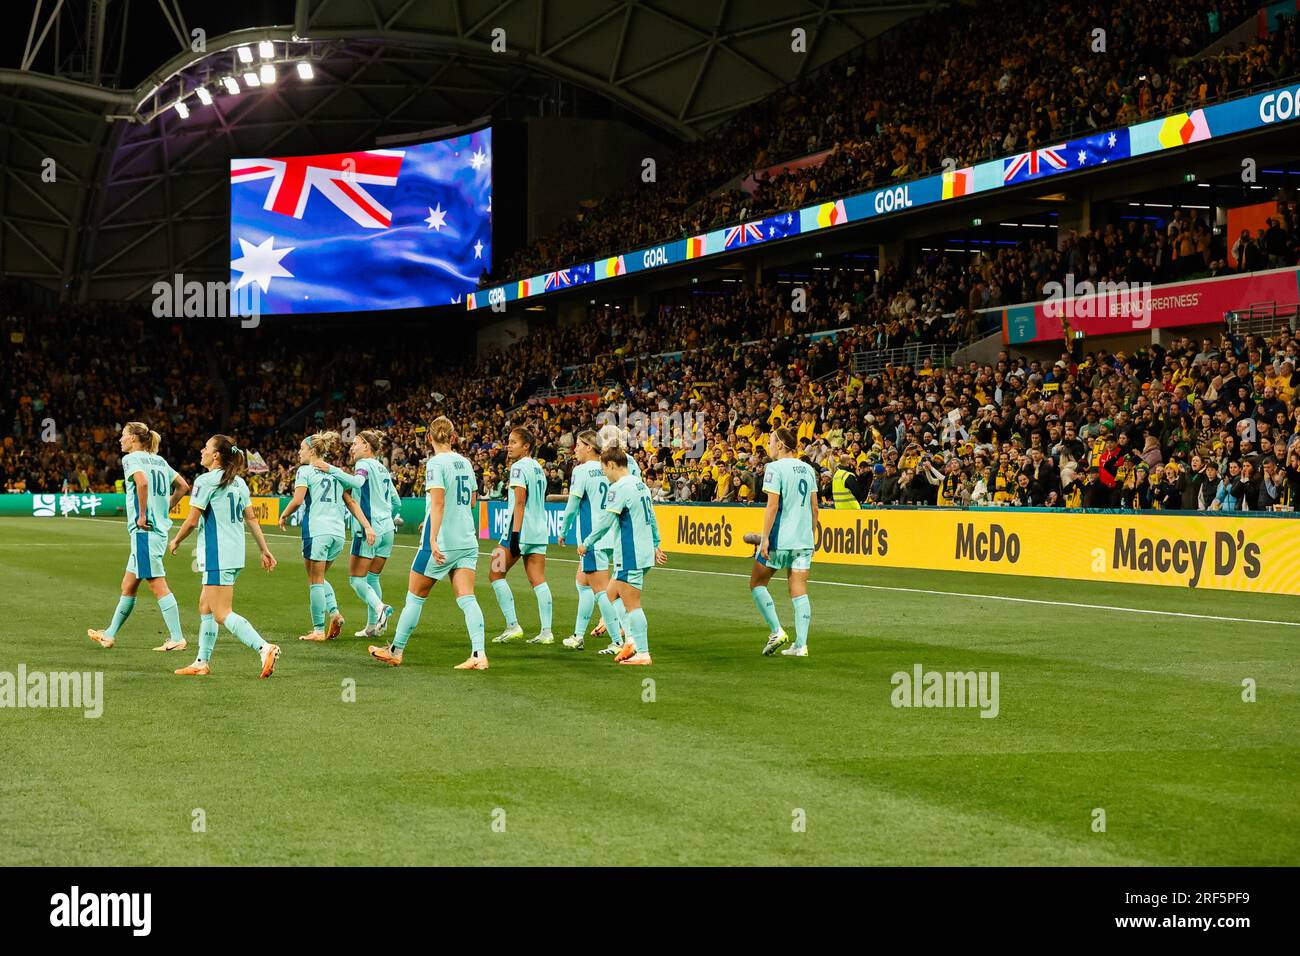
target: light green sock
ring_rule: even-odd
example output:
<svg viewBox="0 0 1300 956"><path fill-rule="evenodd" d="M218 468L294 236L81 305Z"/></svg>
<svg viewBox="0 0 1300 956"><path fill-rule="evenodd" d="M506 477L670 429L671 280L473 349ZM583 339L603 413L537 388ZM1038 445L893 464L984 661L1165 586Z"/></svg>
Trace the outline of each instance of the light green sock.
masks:
<svg viewBox="0 0 1300 956"><path fill-rule="evenodd" d="M807 642L809 629L812 616L809 596L805 594L792 599L794 610L796 634L795 647L799 648L805 646Z"/></svg>
<svg viewBox="0 0 1300 956"><path fill-rule="evenodd" d="M764 619L769 629L769 634L774 634L781 629L774 602L766 586L759 586L751 589L751 595L754 602Z"/></svg>
<svg viewBox="0 0 1300 956"><path fill-rule="evenodd" d="M120 628L131 614L137 600L131 596L121 596L116 607L111 624L103 631L107 637L114 638Z"/></svg>
<svg viewBox="0 0 1300 956"><path fill-rule="evenodd" d="M327 598L324 584L311 584L309 588L310 610L312 623L314 631L323 631L326 613Z"/></svg>
<svg viewBox="0 0 1300 956"><path fill-rule="evenodd" d="M580 636L585 636L596 602L595 594L589 586L579 584L577 588L578 594L578 608L573 634Z"/></svg>
<svg viewBox="0 0 1300 956"><path fill-rule="evenodd" d="M404 649L411 634L418 625L426 599L409 592L399 619L396 635L392 643L393 648L399 652Z"/></svg>
<svg viewBox="0 0 1300 956"><path fill-rule="evenodd" d="M199 634L199 648L196 660L206 662L210 661L218 634L218 627L212 614L203 614L200 621Z"/></svg>
<svg viewBox="0 0 1300 956"><path fill-rule="evenodd" d="M541 630L548 631L552 629L552 619L553 605L552 594L546 581L532 588L537 599Z"/></svg>
<svg viewBox="0 0 1300 956"><path fill-rule="evenodd" d="M184 639L177 602L174 594L170 593L159 600L158 605L169 633L169 641L179 642Z"/></svg>
<svg viewBox="0 0 1300 956"><path fill-rule="evenodd" d="M467 594L456 599L456 603L462 610L471 642L472 652L481 654L484 650L485 632L484 616L474 594Z"/></svg>
<svg viewBox="0 0 1300 956"><path fill-rule="evenodd" d="M507 628L513 628L518 625L512 591L506 579L499 579L492 582L492 588L499 607L505 618Z"/></svg>
<svg viewBox="0 0 1300 956"><path fill-rule="evenodd" d="M621 598L617 598L613 603L613 608L617 617L618 622L625 638L631 639L631 632L627 612L624 604ZM623 643L622 637L619 642Z"/></svg>
<svg viewBox="0 0 1300 956"><path fill-rule="evenodd" d="M266 643L248 620L232 611L226 618L223 626L246 646L255 651L260 652L265 647Z"/></svg>
<svg viewBox="0 0 1300 956"><path fill-rule="evenodd" d="M643 609L637 608L627 614L629 631L638 653L648 653L649 649L648 642L648 622Z"/></svg>
<svg viewBox="0 0 1300 956"><path fill-rule="evenodd" d="M333 614L339 611L336 596L331 584L326 580L322 585L325 590L325 596L326 600L325 609L328 614Z"/></svg>
<svg viewBox="0 0 1300 956"><path fill-rule="evenodd" d="M383 595L380 574L373 572L367 572L366 579L368 584L379 600L382 609L383 603ZM367 624L373 624L377 622L377 614L375 610L368 605L367 616Z"/></svg>
<svg viewBox="0 0 1300 956"><path fill-rule="evenodd" d="M619 630L619 619L613 604L606 593L602 591L597 596L597 606L611 642L615 644L621 644L622 640Z"/></svg>
<svg viewBox="0 0 1300 956"><path fill-rule="evenodd" d="M358 597L367 605L368 611L367 621L373 624L383 607L382 600L372 591L366 576L349 576L348 580L351 587Z"/></svg>

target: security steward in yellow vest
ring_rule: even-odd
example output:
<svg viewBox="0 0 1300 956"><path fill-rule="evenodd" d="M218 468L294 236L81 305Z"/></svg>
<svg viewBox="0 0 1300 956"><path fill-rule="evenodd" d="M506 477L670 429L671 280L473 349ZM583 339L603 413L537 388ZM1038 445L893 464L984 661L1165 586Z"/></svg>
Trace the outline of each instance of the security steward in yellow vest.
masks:
<svg viewBox="0 0 1300 956"><path fill-rule="evenodd" d="M834 508L838 510L858 510L860 507L858 499L858 483L856 474L852 469L852 457L845 455L840 458L832 482L832 493Z"/></svg>

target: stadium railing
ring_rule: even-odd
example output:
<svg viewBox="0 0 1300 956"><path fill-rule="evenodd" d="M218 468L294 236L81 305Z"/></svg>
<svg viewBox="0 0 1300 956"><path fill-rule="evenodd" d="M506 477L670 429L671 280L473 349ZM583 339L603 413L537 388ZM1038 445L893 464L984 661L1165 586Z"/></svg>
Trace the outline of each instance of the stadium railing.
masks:
<svg viewBox="0 0 1300 956"><path fill-rule="evenodd" d="M1293 333L1297 332L1300 304L1294 304L1279 306L1277 302L1268 303L1254 303L1243 309L1231 311L1225 316L1230 331L1234 336L1252 334L1270 336L1286 328Z"/></svg>
<svg viewBox="0 0 1300 956"><path fill-rule="evenodd" d="M871 376L882 372L887 365L906 365L919 366L928 358L936 368L946 366L958 347L950 344L917 344L893 349L855 352L852 357L851 369L855 374Z"/></svg>

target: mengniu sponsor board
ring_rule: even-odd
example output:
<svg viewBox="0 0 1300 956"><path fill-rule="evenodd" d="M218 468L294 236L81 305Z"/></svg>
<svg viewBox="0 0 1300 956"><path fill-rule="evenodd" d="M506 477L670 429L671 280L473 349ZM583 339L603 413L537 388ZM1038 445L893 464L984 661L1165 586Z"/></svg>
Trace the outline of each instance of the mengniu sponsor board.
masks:
<svg viewBox="0 0 1300 956"><path fill-rule="evenodd" d="M963 571L1111 582L1300 595L1300 517L1236 517L1172 513L1138 514L1028 511L993 508L964 510L957 509L820 511L822 529L813 560L834 564ZM666 552L749 557L754 549L742 541L744 533L761 531L762 508L661 505L655 507Z"/></svg>

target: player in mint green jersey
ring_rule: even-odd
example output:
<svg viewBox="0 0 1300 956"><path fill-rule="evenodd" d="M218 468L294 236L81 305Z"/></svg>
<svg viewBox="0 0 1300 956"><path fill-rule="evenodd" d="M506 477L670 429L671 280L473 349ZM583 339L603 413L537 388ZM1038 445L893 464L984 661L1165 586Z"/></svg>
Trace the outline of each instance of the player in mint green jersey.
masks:
<svg viewBox="0 0 1300 956"><path fill-rule="evenodd" d="M120 437L126 493L127 526L131 550L121 588L121 594L110 625L104 629L88 629L87 635L106 649L114 646L118 632L133 610L140 581L145 580L156 599L169 635L156 651L180 650L186 648L176 599L166 581L163 557L171 524L170 511L189 490L189 484L157 453L161 440L160 435L141 422L129 422L124 427Z"/></svg>
<svg viewBox="0 0 1300 956"><path fill-rule="evenodd" d="M540 622L540 632L527 643L550 644L554 641L552 630L552 596L545 578L545 551L550 538L545 505L547 480L541 465L532 457L537 440L528 429L520 427L510 431L507 442L507 454L511 464L507 490L508 505L501 540L492 555L489 576L495 597L505 619L506 628L492 640L501 644L524 634L515 614L514 599L505 575L522 556L526 574L537 600Z"/></svg>
<svg viewBox="0 0 1300 956"><path fill-rule="evenodd" d="M318 642L337 638L344 623L333 588L326 579L328 569L343 550L345 538L345 515L349 512L356 518L368 544L373 545L376 539L374 530L351 495L348 487L319 466L334 460L341 460L344 446L338 433L330 431L315 434L305 439L299 449L300 466L296 473L294 498L282 512L279 524L284 529L290 516L301 508L303 512L301 520L302 552L309 585L309 604L313 630L299 639Z"/></svg>
<svg viewBox="0 0 1300 956"><path fill-rule="evenodd" d="M380 575L393 549L395 530L393 515L400 503L389 470L380 457L385 441L383 434L375 429L357 433L349 450L354 469L350 471L323 461L312 465L328 472L349 488L357 499L360 509L373 527L376 538L374 544L368 544L363 531L359 528L353 538L349 563L349 585L367 607L367 625L355 637L376 637L385 633L393 608L383 603Z"/></svg>
<svg viewBox="0 0 1300 956"><path fill-rule="evenodd" d="M469 670L487 670L489 665L484 648L484 617L474 594L478 548L476 511L477 483L471 463L453 450L457 438L452 421L440 416L430 424L429 435L435 454L426 461L426 515L420 530L420 545L413 562L408 582L408 592L393 642L386 647L370 646L369 653L377 659L394 666L400 665L408 639L418 624L427 597L436 582L450 576L457 605L462 611L471 646L471 655L454 669Z"/></svg>
<svg viewBox="0 0 1300 956"><path fill-rule="evenodd" d="M276 566L253 508L248 487L241 476L248 457L227 435L215 435L205 444L200 456L201 465L208 471L196 478L190 500L190 513L169 546L170 553L175 554L183 541L197 526L199 537L198 560L201 577L199 650L194 664L175 670L176 675L203 676L210 674L210 662L220 626L224 625L234 636L260 656L260 678L270 677L280 654L280 647L265 641L248 620L233 611L234 584L245 564L245 529L251 530L260 550L262 566L269 572Z"/></svg>
<svg viewBox="0 0 1300 956"><path fill-rule="evenodd" d="M613 532L617 569L612 584L626 610L620 623L622 629L630 638L614 658L621 664L650 665L647 619L640 603L646 572L657 564L666 564L666 557L660 546L660 535L649 491L641 479L629 473L627 452L615 447L602 452L601 461L609 486L605 503L596 525L577 548L581 558L608 533Z"/></svg>
<svg viewBox="0 0 1300 956"><path fill-rule="evenodd" d="M587 430L577 434L574 449L578 464L572 469L569 494L559 539L561 546L576 526L577 541L582 541L593 529L600 510L604 504L609 484L600 461L600 443L595 431ZM618 633L617 618L605 592L608 588L611 551L602 542L591 549L579 560L576 576L576 585L579 600L574 632L562 642L565 648L580 650L584 647L586 630L599 596L602 620L608 630Z"/></svg>
<svg viewBox="0 0 1300 956"><path fill-rule="evenodd" d="M610 645L597 652L603 655L616 656L623 649L626 635L617 627L612 628L608 626L624 619L626 610L615 586L614 578L610 578L609 584L603 594L597 594L602 620L593 631L593 636L612 634ZM600 449L621 448L627 455L629 473L634 477L641 478L641 470L633 453L628 449L627 435L614 423L606 423L600 430L597 436ZM615 572L612 532L596 545L596 550L602 550L609 556L611 573Z"/></svg>
<svg viewBox="0 0 1300 956"><path fill-rule="evenodd" d="M795 618L796 638L793 646L782 651L783 656L806 657L811 608L807 590L807 582L816 541L820 532L817 501L818 481L814 468L797 457L797 439L791 428L781 427L774 430L769 440L769 452L772 459L764 469L763 490L767 495L762 535L755 552L750 584L752 597L769 629L769 637L762 653L769 656L790 640L781 626L767 585L777 570L786 569Z"/></svg>

